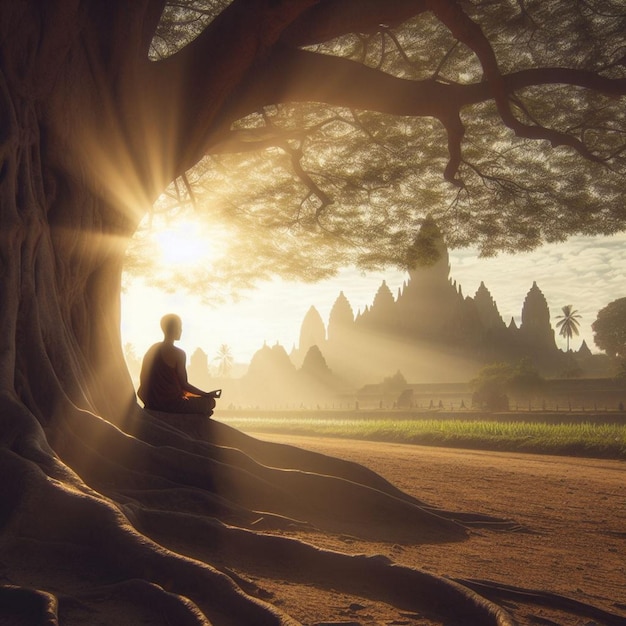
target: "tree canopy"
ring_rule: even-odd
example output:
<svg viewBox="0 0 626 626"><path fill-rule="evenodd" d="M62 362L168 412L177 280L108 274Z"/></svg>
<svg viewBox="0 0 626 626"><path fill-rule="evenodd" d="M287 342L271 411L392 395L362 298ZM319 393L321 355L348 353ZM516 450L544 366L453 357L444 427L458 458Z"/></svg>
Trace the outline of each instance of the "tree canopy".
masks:
<svg viewBox="0 0 626 626"><path fill-rule="evenodd" d="M615 356L626 357L626 296L613 301L599 311L596 319L591 326L594 333L594 341L598 347L606 352L611 356Z"/></svg>
<svg viewBox="0 0 626 626"><path fill-rule="evenodd" d="M509 394L513 394L519 398L527 398L541 390L544 381L531 362L525 359L515 364L507 363L492 363L482 368L478 375L471 383L473 389L472 402L479 407L494 411L506 411L509 407Z"/></svg>
<svg viewBox="0 0 626 626"><path fill-rule="evenodd" d="M624 229L625 118L626 70L623 39L626 17L622 2L455 2L291 2L292 14L278 2L276 14L289 21L237 77L226 107L208 128L192 133L196 149L183 163L200 162L191 169L176 171L177 179L162 202L194 206L226 241L222 258L206 271L204 280L250 282L269 273L308 279L324 278L346 263L369 269L386 265L405 267L421 255L410 253L422 218L431 213L452 247L475 245L483 254L530 249L577 234L608 234ZM190 46L202 46L213 26L218 29L236 13L239 3L184 1L167 7L150 46L155 65L173 63ZM211 49L213 64L223 63L219 52Z"/></svg>
<svg viewBox="0 0 626 626"><path fill-rule="evenodd" d="M421 255L410 253L422 218L431 213L453 247L472 245L488 255L503 251L526 250L576 234L609 234L624 228L624 140L626 83L623 46L624 10L620 2L551 2L503 2L496 8L486 2L318 2L302 11L242 78L218 124L213 124L203 145L203 158L168 190L176 205L183 199L207 216L227 242L222 259L206 269L204 280L249 282L268 273L308 279L325 278L343 264L352 264L369 269L386 265L406 267ZM218 25L238 3L219 13L225 2L183 2L165 12L152 43L152 58L176 59L191 38L206 38L205 22ZM255 253L254 265L247 256L252 243Z"/></svg>

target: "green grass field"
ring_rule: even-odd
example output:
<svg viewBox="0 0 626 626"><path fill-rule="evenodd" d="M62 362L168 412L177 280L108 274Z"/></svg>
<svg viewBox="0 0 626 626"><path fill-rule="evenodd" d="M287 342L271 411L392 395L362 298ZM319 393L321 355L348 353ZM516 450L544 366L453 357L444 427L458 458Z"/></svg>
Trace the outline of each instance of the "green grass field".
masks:
<svg viewBox="0 0 626 626"><path fill-rule="evenodd" d="M479 419L475 420L399 419L383 417L368 419L297 417L287 415L283 417L229 417L221 421L245 432L258 432L359 439L374 441L500 451L508 451L615 459L626 459L626 424L595 424L584 422L573 424L553 424L521 421L511 422Z"/></svg>

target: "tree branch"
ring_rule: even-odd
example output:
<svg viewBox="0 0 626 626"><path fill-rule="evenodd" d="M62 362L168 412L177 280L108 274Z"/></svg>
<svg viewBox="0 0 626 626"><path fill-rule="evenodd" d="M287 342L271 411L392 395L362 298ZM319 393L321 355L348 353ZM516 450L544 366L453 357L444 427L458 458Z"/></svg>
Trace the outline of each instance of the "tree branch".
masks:
<svg viewBox="0 0 626 626"><path fill-rule="evenodd" d="M284 44L293 47L311 45L324 42L349 33L371 34L380 32L386 27L398 26L413 17L427 10L430 4L430 0L395 0L391 3L387 0L321 0L318 4L297 19L281 34L280 41Z"/></svg>
<svg viewBox="0 0 626 626"><path fill-rule="evenodd" d="M456 175L461 159L461 145L464 129L459 117L463 107L494 99L502 121L520 137L570 146L587 159L603 161L574 136L538 124L528 125L515 118L510 100L516 90L527 87L551 84L573 85L614 96L626 95L626 80L608 78L589 71L564 68L542 68L525 70L507 75L501 73L491 46L479 27L453 2L399 0L391 6L382 0L322 0L314 7L315 0L278 3L275 8L269 0L254 4L254 9L240 0L235 0L197 39L177 54L159 63L159 94L170 92L166 108L173 110L181 106L182 128L175 129L178 140L173 156L177 175L195 163L204 153L224 149L233 122L268 105L289 102L316 102L398 115L432 117L440 120L447 130L450 160L444 174L446 179L457 184ZM390 24L398 23L429 8L457 39L474 50L483 67L484 81L472 84L442 83L434 79L418 81L405 80L348 59L291 48L283 43L300 44L352 32L380 32ZM182 76L176 89L174 76Z"/></svg>
<svg viewBox="0 0 626 626"><path fill-rule="evenodd" d="M270 104L293 102L317 102L357 109L363 109L396 115L433 117L440 120L447 130L450 161L444 175L446 179L457 184L456 174L461 158L461 145L464 129L459 116L464 107L494 99L495 86L491 80L470 84L444 84L434 80L415 81L398 78L348 59L281 47L254 76L233 107L231 117L224 131L230 126L230 122ZM509 108L508 100L516 90L534 86L557 84L576 86L612 96L626 96L626 80L606 78L589 71L560 68L538 68L496 77L497 87L507 101L505 108ZM527 126L512 119L512 112L504 115L518 135L530 139L550 141L554 145L567 145L577 150L584 158L594 161L604 161L595 155L576 137L540 125Z"/></svg>
<svg viewBox="0 0 626 626"><path fill-rule="evenodd" d="M167 0L146 0L146 8L142 27L141 46L147 56L155 32L164 10Z"/></svg>
<svg viewBox="0 0 626 626"><path fill-rule="evenodd" d="M253 66L265 58L273 45L287 26L318 0L259 0L253 3L242 0L234 0L197 38L176 54L154 64L152 92L160 104L161 118L177 117L180 123L176 130L172 158L176 175L195 164L204 153L207 142L233 93Z"/></svg>
<svg viewBox="0 0 626 626"><path fill-rule="evenodd" d="M489 87L501 118L505 125L513 130L517 136L534 140L549 140L553 147L568 146L574 149L585 158L591 161L602 162L604 161L595 155L579 140L571 135L538 125L531 125L525 124L516 118L511 107L510 96L512 92L506 79L500 71L494 51L490 43L478 25L468 17L455 0L450 0L446 2L434 3L433 12L440 21L448 27L452 35L475 52L483 68L485 81ZM587 77L587 81L596 83L596 89L599 81L592 81L591 77ZM626 81L619 81L622 86L626 85ZM615 89L615 83L610 84Z"/></svg>
<svg viewBox="0 0 626 626"><path fill-rule="evenodd" d="M448 86L431 80L415 81L398 78L384 72L344 58L280 47L252 77L245 90L240 91L232 119L237 119L271 104L294 102L314 102L399 115L437 116L447 97L453 95Z"/></svg>

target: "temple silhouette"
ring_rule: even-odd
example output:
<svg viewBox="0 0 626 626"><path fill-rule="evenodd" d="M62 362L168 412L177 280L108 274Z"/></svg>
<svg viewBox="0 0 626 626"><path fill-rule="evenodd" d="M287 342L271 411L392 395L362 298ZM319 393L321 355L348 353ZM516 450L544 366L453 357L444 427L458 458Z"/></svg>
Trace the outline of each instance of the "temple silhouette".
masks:
<svg viewBox="0 0 626 626"><path fill-rule="evenodd" d="M298 346L291 351L290 359L297 368L304 364L310 351L315 349L319 376L323 373L322 362L344 385L357 386L380 380L399 370L409 382L442 383L469 381L487 363L529 361L544 377L601 376L604 362L598 364L584 341L578 350L567 353L557 347L547 301L536 282L532 283L522 307L519 328L513 319L506 325L486 285L482 282L473 297L463 295L461 286L450 278L449 255L443 236L432 218L426 218L418 236L430 249L430 264L417 264L408 271L408 278L395 296L383 280L370 306L355 315L344 293L340 293L331 310L327 328L315 306L311 306L302 323Z"/></svg>
<svg viewBox="0 0 626 626"><path fill-rule="evenodd" d="M326 325L315 306L310 307L302 323L298 343L289 353L281 344L265 345L254 354L244 374L213 380L209 375L206 353L192 355L189 374L202 387L224 387L230 406L276 408L339 408L431 405L435 402L447 407L471 404L471 382L485 365L504 362L514 365L524 361L549 382L541 402L547 399L557 406L592 406L605 401L616 405L623 400L623 388L611 380L613 361L604 354L592 354L583 340L578 350L565 351L557 347L547 302L537 283L533 281L522 305L520 326L512 319L505 324L487 287L482 281L474 296L465 296L460 285L451 279L448 251L442 234L432 218L426 218L416 238L417 245L408 254L414 258L406 280L395 296L383 280L370 305L356 314L344 293L340 292L332 308Z"/></svg>

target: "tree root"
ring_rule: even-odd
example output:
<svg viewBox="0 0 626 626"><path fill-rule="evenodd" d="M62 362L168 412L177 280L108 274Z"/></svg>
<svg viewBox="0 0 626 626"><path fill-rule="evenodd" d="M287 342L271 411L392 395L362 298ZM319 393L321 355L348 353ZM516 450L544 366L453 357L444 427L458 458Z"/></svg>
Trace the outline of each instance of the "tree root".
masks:
<svg viewBox="0 0 626 626"><path fill-rule="evenodd" d="M613 626L620 618L580 603L576 607L559 597L476 581L451 580L397 564L382 556L351 555L319 548L302 541L262 531L314 530L353 534L366 527L362 535L384 541L458 541L466 538L466 526L513 530L511 521L468 513L438 510L401 492L380 477L360 466L286 446L260 442L216 422L204 422L200 439L139 412L128 424L135 437L90 413L76 410L63 416L48 433L51 449L41 428L25 428L0 449L0 475L12 477L11 481L0 481L0 556L7 569L0 599L11 598L6 611L22 612L32 624L58 624L57 616L74 618L87 610L106 616L119 607L139 617L158 612L173 623L192 626L211 624L222 626L291 626L297 622L267 601L272 596L254 583L254 579L282 581L379 601L445 624L515 626L515 620L497 601L508 597L600 619ZM32 604L33 618L23 612Z"/></svg>
<svg viewBox="0 0 626 626"><path fill-rule="evenodd" d="M175 485L201 489L249 510L262 511L297 520L305 520L323 529L344 533L367 533L369 537L389 541L437 542L462 540L466 538L466 530L455 522L410 501L371 487L331 475L328 471L317 473L295 469L283 469L262 465L243 452L220 446L196 443L193 452L169 446L154 446L127 435L107 422L90 414L69 417L63 426L63 438L56 441L55 446L64 461L77 469L87 482L100 490L131 482L138 476L157 477L161 488ZM362 525L363 519L369 519L369 525Z"/></svg>
<svg viewBox="0 0 626 626"><path fill-rule="evenodd" d="M43 591L12 585L0 585L0 624L19 624L23 626L58 626L59 622L57 612L58 606L56 597L52 594Z"/></svg>
<svg viewBox="0 0 626 626"><path fill-rule="evenodd" d="M453 620L460 624L490 624L501 626L510 626L515 623L505 611L468 588L447 579L415 569L394 564L385 556L350 555L334 551L320 549L303 541L230 527L220 522L192 515L135 508L133 512L142 532L164 545L170 545L180 551L192 553L220 568L227 566L245 570L248 575L268 577L283 579L385 602L404 610L420 611Z"/></svg>
<svg viewBox="0 0 626 626"><path fill-rule="evenodd" d="M494 601L505 599L556 609L580 617L596 620L607 626L626 626L626 618L572 598L554 593L517 587L490 581L470 579L454 579L459 583Z"/></svg>
<svg viewBox="0 0 626 626"><path fill-rule="evenodd" d="M491 530L522 530L517 522L483 514L439 509L404 492L375 472L357 463L302 449L291 445L262 441L215 420L207 420L205 416L179 416L151 411L146 414L156 417L157 422L169 428L168 432L196 433L201 440L191 438L191 444L196 450L206 442L212 446L211 450L228 448L243 453L258 463L270 467L289 469L297 469L304 472L333 476L366 486L417 506L442 518L453 520L465 526L473 528L487 528ZM145 425L143 430L146 435L154 430L154 423L152 428Z"/></svg>
<svg viewBox="0 0 626 626"><path fill-rule="evenodd" d="M86 489L81 491L49 478L41 471L33 471L32 465L9 451L0 449L0 472L22 479L23 490L21 500L5 526L2 541L3 554L10 554L12 545L22 537L67 550L69 546L90 552L97 567L113 578L129 579L138 578L155 584L196 604L210 622L228 625L255 624L273 626L284 626L296 624L290 617L280 613L276 608L247 595L233 583L231 579L204 563L175 554L156 544L134 530L128 521L112 503Z"/></svg>
<svg viewBox="0 0 626 626"><path fill-rule="evenodd" d="M106 605L117 602L135 605L140 604L147 606L162 622L179 626L207 626L211 624L199 608L187 598L167 591L155 584L142 579L131 579L118 583L95 588L77 594L72 597L59 597L59 613L62 619L66 616L81 611L90 610L89 607Z"/></svg>

